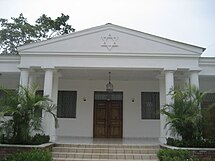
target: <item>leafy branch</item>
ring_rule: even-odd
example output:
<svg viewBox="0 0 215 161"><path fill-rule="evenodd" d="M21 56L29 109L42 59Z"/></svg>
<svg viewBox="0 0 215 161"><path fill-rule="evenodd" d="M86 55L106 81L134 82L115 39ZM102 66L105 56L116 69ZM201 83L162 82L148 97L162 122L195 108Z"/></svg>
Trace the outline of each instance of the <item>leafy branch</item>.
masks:
<svg viewBox="0 0 215 161"><path fill-rule="evenodd" d="M10 55L14 55L18 54L17 47L30 43L38 41L46 40L61 35L68 34L75 31L75 29L70 25L66 22L69 20L69 16L62 13L61 16L60 16L55 19L53 19L44 14L37 19L34 25L28 23L27 18L24 17L22 13L21 13L18 18L14 18L14 17L11 18L12 22L10 22L6 19L1 18L0 21L0 53L3 54Z"/></svg>

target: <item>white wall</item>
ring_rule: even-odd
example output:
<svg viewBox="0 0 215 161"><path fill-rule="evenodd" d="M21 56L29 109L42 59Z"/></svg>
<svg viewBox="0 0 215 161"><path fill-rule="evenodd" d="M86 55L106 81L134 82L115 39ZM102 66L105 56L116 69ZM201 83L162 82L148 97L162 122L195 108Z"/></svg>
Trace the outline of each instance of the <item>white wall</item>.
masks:
<svg viewBox="0 0 215 161"><path fill-rule="evenodd" d="M17 89L19 85L19 75L17 76L13 76L15 77L11 76L7 78L3 77L3 79L0 75L0 87L2 87L10 89Z"/></svg>
<svg viewBox="0 0 215 161"><path fill-rule="evenodd" d="M206 77L200 77L200 89L201 91L205 91L211 93L215 93L215 76L210 76Z"/></svg>
<svg viewBox="0 0 215 161"><path fill-rule="evenodd" d="M126 137L159 137L160 135L160 120L142 120L141 117L141 92L145 91L146 92L159 92L159 83L157 80L156 82L152 81L144 81L140 82L119 82L119 87L123 92L124 90L123 111L123 118L124 116L123 125L124 125L123 130L123 136ZM135 98L134 102L132 102L132 98Z"/></svg>
<svg viewBox="0 0 215 161"><path fill-rule="evenodd" d="M141 91L159 91L159 85L157 80L156 82L150 81L145 81L141 82L139 81L135 82L121 81L113 81L115 91L123 91L123 137L160 137L160 120L141 120ZM96 81L92 80L88 81L61 80L60 78L59 85L59 90L77 90L77 119L66 119L62 118L58 120L60 125L57 131L57 136L70 136L93 137L93 121L94 91L104 91L105 89L106 81ZM83 97L87 98L86 102L83 101ZM132 98L135 98L134 102L132 102Z"/></svg>
<svg viewBox="0 0 215 161"><path fill-rule="evenodd" d="M157 80L156 82L150 81L113 81L115 91L123 91L123 137L159 137L160 129L159 124L160 126L159 120L141 120L141 91L159 91L159 85ZM58 136L74 136L93 137L93 117L94 95L94 91L104 91L107 81L100 81L90 80L86 81L74 80L65 80L59 79L59 90L77 90L77 119L61 118L59 120L60 127L56 130ZM11 76L7 78L0 78L0 84L7 88L17 88L19 83L19 75ZM41 89L43 89L43 79L39 78L38 82L40 85ZM86 101L83 101L83 97L87 99ZM132 98L134 98L134 102L132 102Z"/></svg>

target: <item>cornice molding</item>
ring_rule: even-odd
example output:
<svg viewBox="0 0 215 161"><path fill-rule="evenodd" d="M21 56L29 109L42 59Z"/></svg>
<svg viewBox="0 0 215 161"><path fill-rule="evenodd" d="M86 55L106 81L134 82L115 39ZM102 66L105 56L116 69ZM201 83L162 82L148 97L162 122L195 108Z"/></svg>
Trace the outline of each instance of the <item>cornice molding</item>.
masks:
<svg viewBox="0 0 215 161"><path fill-rule="evenodd" d="M172 53L133 53L127 52L129 53L123 52L124 53L116 52L22 52L25 54L21 54L21 58L23 56L99 56L116 57L152 57L167 58L165 57L172 58L198 58L201 56L199 55L194 54L190 54L176 53L178 54Z"/></svg>
<svg viewBox="0 0 215 161"><path fill-rule="evenodd" d="M0 55L0 62L12 63L16 63L20 62L21 56L19 55Z"/></svg>
<svg viewBox="0 0 215 161"><path fill-rule="evenodd" d="M215 66L215 57L200 57L199 61L199 65L213 66Z"/></svg>

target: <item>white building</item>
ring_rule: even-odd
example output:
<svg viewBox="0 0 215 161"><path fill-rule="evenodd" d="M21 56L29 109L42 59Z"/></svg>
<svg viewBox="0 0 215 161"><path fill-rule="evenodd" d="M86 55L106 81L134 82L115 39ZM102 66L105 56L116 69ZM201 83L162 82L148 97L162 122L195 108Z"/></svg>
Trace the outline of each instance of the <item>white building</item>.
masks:
<svg viewBox="0 0 215 161"><path fill-rule="evenodd" d="M58 106L59 128L55 129L53 119L48 116L44 116L45 124L44 123L45 132L50 135L53 141L59 136L84 137L125 138L160 138L161 142L166 137L165 120L164 116L159 114L159 109L165 104L171 102L171 98L167 94L170 88L176 85L182 85L189 83L196 85L202 90L208 90L215 87L215 58L200 57L205 48L175 41L141 32L111 24L107 24L73 33L48 40L23 46L19 48L19 55L10 56L0 55L0 84L12 89L17 87L19 84L26 85L36 82L44 92L44 94L49 96ZM114 90L109 95L106 91L106 84L109 82L108 77L109 71Z"/></svg>

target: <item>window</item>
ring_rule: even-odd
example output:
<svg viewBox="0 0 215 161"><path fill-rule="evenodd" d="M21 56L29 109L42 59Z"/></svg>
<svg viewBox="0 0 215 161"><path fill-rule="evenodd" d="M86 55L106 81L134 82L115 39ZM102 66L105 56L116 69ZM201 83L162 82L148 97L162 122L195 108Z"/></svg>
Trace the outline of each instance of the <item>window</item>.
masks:
<svg viewBox="0 0 215 161"><path fill-rule="evenodd" d="M39 114L40 117L42 117L42 109L36 109L35 112ZM36 90L36 95L44 96L43 95L43 90L38 90L37 92Z"/></svg>
<svg viewBox="0 0 215 161"><path fill-rule="evenodd" d="M142 92L141 95L141 118L144 119L159 119L160 117L160 105L159 92Z"/></svg>
<svg viewBox="0 0 215 161"><path fill-rule="evenodd" d="M203 129L203 132L206 138L212 138L214 137L215 129L215 93L207 93L204 97L202 102L201 107L203 111L203 118L207 121L207 125L211 126L209 127L207 127Z"/></svg>
<svg viewBox="0 0 215 161"><path fill-rule="evenodd" d="M77 91L58 91L58 99L57 116L59 118L76 118L76 107L77 95Z"/></svg>
<svg viewBox="0 0 215 161"><path fill-rule="evenodd" d="M205 96L201 105L202 109L205 110L203 109L208 110L210 107L211 109L210 108L209 113L206 113L209 115L205 116L203 117L208 117L210 122L214 125L215 125L215 108L212 108L211 107L213 104L215 107L214 102L215 104L215 93L207 93Z"/></svg>

